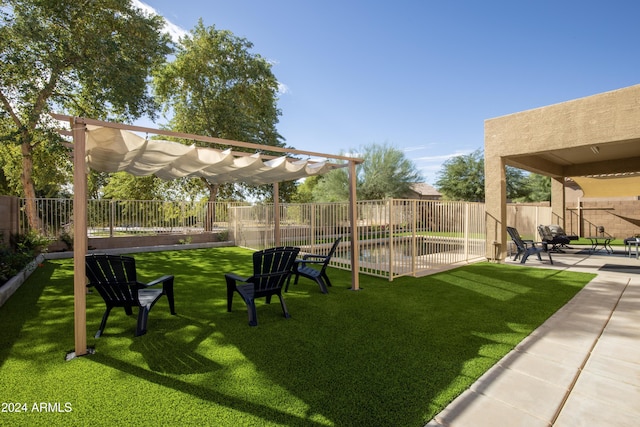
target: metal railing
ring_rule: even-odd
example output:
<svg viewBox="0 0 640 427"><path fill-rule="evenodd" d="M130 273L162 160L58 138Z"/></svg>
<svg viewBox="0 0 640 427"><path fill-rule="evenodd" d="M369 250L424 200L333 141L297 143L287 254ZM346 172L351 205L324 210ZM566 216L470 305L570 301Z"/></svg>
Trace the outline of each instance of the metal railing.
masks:
<svg viewBox="0 0 640 427"><path fill-rule="evenodd" d="M391 200L357 202L357 229L360 272L392 279L406 275L416 276L448 266L485 258L485 209L482 203L389 199ZM245 203L90 200L88 204L88 237L109 237L139 235L185 234L229 231L229 237L237 245L258 250L274 246L276 241L275 230L274 204L249 205ZM342 235L343 240L330 263L337 268L351 269L349 207L347 203L312 203L307 204L279 204L279 217L280 245L300 246L303 253L326 253L335 239ZM36 205L40 222L40 233L56 240L72 232L73 202L68 199L36 199ZM508 223L516 226L521 233L534 236L537 224L550 223L551 208L538 206L508 206ZM25 233L28 228L23 198L20 202L20 230Z"/></svg>
<svg viewBox="0 0 640 427"><path fill-rule="evenodd" d="M201 201L197 202L187 202L183 201L113 200L88 200L87 215L87 232L89 237L108 237L132 235L183 234L226 230L228 226L228 211L230 207L246 204L244 203L214 202ZM52 199L43 198L34 200L38 214L40 234L55 239L72 232L73 214L73 199ZM20 199L20 232L25 233L29 228L24 207L27 199Z"/></svg>
<svg viewBox="0 0 640 427"><path fill-rule="evenodd" d="M405 275L415 276L446 266L485 257L485 231L484 204L474 203L390 199L382 201L357 201L357 229L359 245L359 261L361 273L393 279ZM337 237L342 235L343 239L330 264L339 268L350 269L350 228L347 203L281 204L279 214L280 244L298 246L306 253L325 253ZM246 207L235 207L230 209L230 234L237 245L259 250L276 245L274 207L271 203Z"/></svg>

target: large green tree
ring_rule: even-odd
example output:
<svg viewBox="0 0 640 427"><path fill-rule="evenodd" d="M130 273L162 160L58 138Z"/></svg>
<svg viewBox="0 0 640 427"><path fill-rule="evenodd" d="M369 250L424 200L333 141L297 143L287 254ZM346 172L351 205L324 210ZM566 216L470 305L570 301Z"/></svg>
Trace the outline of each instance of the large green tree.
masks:
<svg viewBox="0 0 640 427"><path fill-rule="evenodd" d="M404 152L387 144L370 144L358 150L364 161L356 167L356 187L358 200L377 200L387 198L403 198L408 193L412 184L420 181L421 177L412 161L405 156ZM348 175L347 170L343 168L333 171L320 178L312 190L314 201L331 202L348 200L349 196Z"/></svg>
<svg viewBox="0 0 640 427"><path fill-rule="evenodd" d="M68 191L69 187L64 185L71 180L71 163L66 149L60 144L50 140L45 140L35 146L33 150L33 169L32 178L36 197L52 198L69 196ZM21 148L19 144L6 144L0 144L0 157L2 161L0 165L0 193L19 197L24 194L22 179L23 172L22 165Z"/></svg>
<svg viewBox="0 0 640 427"><path fill-rule="evenodd" d="M404 152L387 144L372 144L364 147L364 162L360 165L358 173L359 183L358 198L362 200L375 200L387 198L398 198L405 197L414 183L420 182L422 178L412 161L406 157Z"/></svg>
<svg viewBox="0 0 640 427"><path fill-rule="evenodd" d="M306 178L301 183L296 186L296 191L291 200L294 203L311 203L314 201L313 194L314 189L317 185L322 176L318 175L314 175Z"/></svg>
<svg viewBox="0 0 640 427"><path fill-rule="evenodd" d="M320 177L315 185L312 185L312 200L315 202L339 202L349 200L349 179L347 169L341 168L332 171ZM356 189L357 187L357 181L356 182Z"/></svg>
<svg viewBox="0 0 640 427"><path fill-rule="evenodd" d="M252 53L253 44L244 38L237 37L230 31L217 29L213 26L205 27L201 19L188 36L182 38L176 52L175 59L163 67L154 75L154 86L156 95L164 104L166 111L172 114L169 125L175 131L279 147L284 146L283 138L275 129L282 111L277 108L278 92L278 83L271 69L271 64L258 54ZM238 185L227 185L225 189L202 180L210 191L210 200L215 201L220 194L238 195ZM280 194L291 192L292 184L280 187ZM264 196L264 189L248 189L254 194Z"/></svg>
<svg viewBox="0 0 640 427"><path fill-rule="evenodd" d="M444 162L442 169L439 173L435 185L438 190L447 200L455 200L481 202L485 201L485 187L484 158L482 150L479 149L469 154L457 156L451 158ZM522 197L528 192L525 183L525 177L522 171L511 167L507 167L506 172L507 198L514 199Z"/></svg>
<svg viewBox="0 0 640 427"><path fill-rule="evenodd" d="M108 199L129 200L197 201L205 197L203 186L193 185L198 181L186 178L175 179L169 181L161 179L155 176L134 176L126 172L117 172L107 176L95 185L100 187L99 194L94 195L95 199L100 197ZM90 191L94 190L92 187L90 180ZM101 178L99 174L96 178Z"/></svg>
<svg viewBox="0 0 640 427"><path fill-rule="evenodd" d="M127 0L0 0L0 113L11 120L20 149L22 190L27 201L26 209L29 224L36 228L39 222L35 208L34 159L38 147L58 136L51 130L53 125L47 114L51 111L102 119L130 121L143 115L154 116L157 106L147 87L151 70L164 62L170 49L168 36L161 32L164 22L162 17L145 15ZM2 138L5 143L12 138Z"/></svg>
<svg viewBox="0 0 640 427"><path fill-rule="evenodd" d="M521 197L514 200L520 202L534 202L551 201L551 181L550 177L533 173L529 173L525 179L525 194Z"/></svg>

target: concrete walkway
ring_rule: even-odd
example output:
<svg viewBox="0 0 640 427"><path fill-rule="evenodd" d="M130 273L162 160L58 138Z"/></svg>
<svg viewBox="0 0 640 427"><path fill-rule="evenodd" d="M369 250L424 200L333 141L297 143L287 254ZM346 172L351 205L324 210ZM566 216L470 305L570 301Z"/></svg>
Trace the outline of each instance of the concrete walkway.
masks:
<svg viewBox="0 0 640 427"><path fill-rule="evenodd" d="M592 255L583 255L575 253L552 254L554 265L549 265L547 257L543 253L543 263L531 256L525 264L529 266L596 273L597 277L564 306L431 421L426 425L432 427L443 426L462 427L557 426L562 427L595 426L635 427L640 425L640 260L617 253L609 255L602 252ZM614 271L607 269L604 265L615 265Z"/></svg>

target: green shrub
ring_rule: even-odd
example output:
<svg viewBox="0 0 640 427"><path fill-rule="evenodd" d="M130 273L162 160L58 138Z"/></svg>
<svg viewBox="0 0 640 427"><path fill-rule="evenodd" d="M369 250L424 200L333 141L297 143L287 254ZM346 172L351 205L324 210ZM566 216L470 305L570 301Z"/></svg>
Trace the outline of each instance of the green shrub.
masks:
<svg viewBox="0 0 640 427"><path fill-rule="evenodd" d="M21 252L15 252L7 248L0 248L0 285L5 283L23 269L27 264L33 260L33 256L29 254Z"/></svg>
<svg viewBox="0 0 640 427"><path fill-rule="evenodd" d="M187 244L191 244L192 242L192 237L190 236L188 236L184 239L179 239L179 244L183 244L183 245Z"/></svg>
<svg viewBox="0 0 640 427"><path fill-rule="evenodd" d="M5 283L23 269L40 253L47 250L46 248L50 241L49 239L32 230L23 235L18 235L13 238L13 248L5 244L0 237L0 285Z"/></svg>
<svg viewBox="0 0 640 427"><path fill-rule="evenodd" d="M42 252L45 252L48 245L51 241L48 237L44 236L33 230L29 230L27 233L15 236L14 240L15 244L16 252L19 252L29 254L33 257Z"/></svg>

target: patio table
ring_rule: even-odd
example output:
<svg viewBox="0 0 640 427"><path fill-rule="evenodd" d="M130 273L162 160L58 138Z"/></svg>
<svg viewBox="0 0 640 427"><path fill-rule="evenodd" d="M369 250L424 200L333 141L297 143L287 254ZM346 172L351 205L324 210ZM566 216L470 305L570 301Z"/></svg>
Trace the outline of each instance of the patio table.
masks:
<svg viewBox="0 0 640 427"><path fill-rule="evenodd" d="M632 256L631 246L635 244L635 251L636 259L640 258L639 257L639 254L640 238L637 238L633 239L625 239L624 244L625 242L625 253L628 249L628 255L630 259Z"/></svg>
<svg viewBox="0 0 640 427"><path fill-rule="evenodd" d="M601 249L605 249L608 254L613 252L613 248L609 245L611 240L615 239L615 237L609 236L589 236L587 237L591 242L591 247L589 253L593 253L599 250L597 246L601 246L600 250Z"/></svg>

